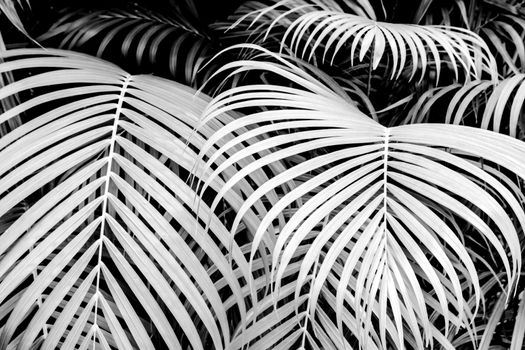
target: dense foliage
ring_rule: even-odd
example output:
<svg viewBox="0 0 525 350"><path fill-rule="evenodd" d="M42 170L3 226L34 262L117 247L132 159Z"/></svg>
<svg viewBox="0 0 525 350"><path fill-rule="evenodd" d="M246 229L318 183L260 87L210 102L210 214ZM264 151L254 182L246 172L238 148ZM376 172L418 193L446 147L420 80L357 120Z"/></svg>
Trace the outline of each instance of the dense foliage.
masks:
<svg viewBox="0 0 525 350"><path fill-rule="evenodd" d="M525 284L523 276L525 237L525 120L525 7L517 0L400 1L362 0L251 0L223 3L186 0L118 1L0 0L0 350L11 349L466 349L525 349Z"/></svg>

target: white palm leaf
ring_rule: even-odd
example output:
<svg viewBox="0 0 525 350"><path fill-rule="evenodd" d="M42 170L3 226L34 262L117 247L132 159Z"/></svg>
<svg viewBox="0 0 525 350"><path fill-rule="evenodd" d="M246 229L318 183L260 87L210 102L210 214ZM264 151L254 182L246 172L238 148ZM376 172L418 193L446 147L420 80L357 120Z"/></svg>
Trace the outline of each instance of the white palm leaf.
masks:
<svg viewBox="0 0 525 350"><path fill-rule="evenodd" d="M311 154L310 158L275 175L247 198L237 214L232 231L244 220L245 212L264 198L266 193L289 181L311 174L310 179L286 193L264 216L254 235L251 256L252 261L273 220L292 207L297 209L281 228L272 251L271 275L276 298L282 290L283 277L290 265L296 251L312 231L323 225L302 261L295 288L296 299L312 277L312 268L319 260L319 269L311 283L312 294L307 300L310 318L316 317L317 303L338 259L344 261L332 307L336 312L338 329L343 339L343 318L355 313L357 321L349 331L365 343L371 332L370 319L379 321L379 344L402 347L405 334L410 334L419 348L445 336L451 327L468 327L476 312L480 297L480 288L475 264L448 220L432 208L441 208L473 226L474 234L487 240L503 265L512 289L521 267L521 254L516 226L525 224L525 214L515 195L496 177L468 161L474 159L498 166L523 178L525 171L522 160L525 155L525 146L522 142L493 132L460 126L433 124L408 125L386 128L364 115L350 102L324 85L275 55L262 49L259 59L223 67L237 72L252 69L266 70L291 80L302 88L285 88L269 85L244 86L227 91L215 98L205 112L202 121L204 125L229 110L258 107L269 107L258 112L252 112L223 127L207 140L200 154L207 159L207 168L215 169L205 181L205 188L225 171L250 156L260 158L240 169L221 189L214 203L253 171L298 155ZM427 312L428 307L445 322L445 334L437 333ZM215 161L243 141L250 143L241 150L230 154L225 163ZM477 303L471 308L462 295L470 289ZM230 135L234 138L216 151L219 140ZM281 63L277 64L261 60L265 53ZM249 134L241 133L239 127L249 127ZM421 284L432 286L430 294ZM345 300L346 293L350 293L353 300ZM357 279L353 289L351 281Z"/></svg>
<svg viewBox="0 0 525 350"><path fill-rule="evenodd" d="M57 50L24 49L1 52L0 71L21 74L38 68L37 73L0 89L1 98L29 90L38 92L28 100L0 115L0 124L23 112L38 113L36 117L0 138L0 216L4 227L0 233L0 303L5 319L0 336L0 349L17 348L28 349L42 342L42 349L85 347L153 349L151 335L156 334L167 347L177 349L190 345L195 349L228 347L230 340L229 314L234 311L241 321L246 318L246 296L241 286L251 278L247 261L226 227L204 202L197 202L192 188L185 181L196 160L195 151L213 131L209 127L193 132L208 99L179 84L151 76L132 76L113 65L85 55ZM249 195L249 185L243 182L237 193L228 193L228 202L239 208L243 191ZM221 288L229 291L233 301L227 309L223 304ZM28 209L16 216L17 209L26 200ZM254 213L248 222L251 228L256 227L257 219ZM232 263L243 273L237 277L231 270ZM211 185L217 192L224 182L216 181ZM43 191L43 196L36 201L32 195L36 191ZM221 278L227 284L219 289L214 285ZM232 119L225 115L216 128ZM213 265L216 271L212 276L206 269ZM253 181L267 181L262 174ZM22 333L17 330L21 324L27 324Z"/></svg>
<svg viewBox="0 0 525 350"><path fill-rule="evenodd" d="M271 294L262 299L256 307L249 312L244 328L239 328L232 339L231 349L241 349L247 346L251 349L290 349L294 348L333 349L352 348L348 340L342 340L337 333L337 327L334 310L329 307L336 299L332 289L337 286L338 273L342 270L342 266L338 265L334 268L334 272L328 278L328 282L322 289L321 301L324 308L317 307L315 311L315 317L311 317L306 300L311 296L312 290L295 298L295 281L301 265L301 261L311 245L305 243L294 252L294 262L289 264L283 276L288 282L282 288L278 296ZM355 317L345 313L343 321L350 329L355 327ZM261 276L254 281L255 288L259 289L267 283L266 276ZM253 261L254 270L262 270L264 264L260 257ZM370 349L378 349L374 341L378 339L377 335L372 329ZM312 231L306 239L311 241L320 231Z"/></svg>
<svg viewBox="0 0 525 350"><path fill-rule="evenodd" d="M289 14L308 14L312 9L329 10L343 12L349 10L360 16L375 19L376 17L373 7L368 0L359 0L355 1L349 0L340 1L328 0L271 0L270 4L258 1L249 1L243 4L236 12L230 20L235 20L229 29L237 26L254 16L253 20L259 22L263 19L269 20L274 19L279 16L284 20ZM257 12L256 16L253 15Z"/></svg>
<svg viewBox="0 0 525 350"><path fill-rule="evenodd" d="M447 110L443 117L442 121L446 123L474 125L487 129L508 134L513 137L518 137L524 128L523 113L523 105L525 101L525 74L520 73L495 82L484 80L475 81L462 85L458 84L432 89L424 93L408 113L406 122L421 122L427 120L430 114L443 99L449 98Z"/></svg>
<svg viewBox="0 0 525 350"><path fill-rule="evenodd" d="M300 328L304 321L305 312L296 316L295 311L295 305L293 295L294 289L294 285L287 285L287 287L277 300L271 294L260 300L256 308L251 309L244 325L235 332L230 348L232 350L245 348L247 346L251 349L257 349L280 348L288 346L297 342L299 337L306 332L302 332ZM287 278L294 278L297 274L299 267L299 263L290 264L290 267L285 274ZM253 281L254 288L260 288L267 284L267 276L262 275ZM264 263L260 257L253 262L254 270L263 270ZM296 258L304 257L305 248L297 250ZM302 305L306 297L302 295L298 301ZM281 304L275 310L274 308L277 304Z"/></svg>
<svg viewBox="0 0 525 350"><path fill-rule="evenodd" d="M13 129L17 127L21 124L21 119L19 116L10 119L8 123L0 125L0 138L8 132L8 131ZM19 103L19 100L17 95L1 100L1 110L4 111L10 108ZM14 81L14 77L10 73L0 74L0 87L1 87ZM0 32L0 50L6 50L6 48L4 40Z"/></svg>
<svg viewBox="0 0 525 350"><path fill-rule="evenodd" d="M428 69L435 70L438 80L444 66L454 72L456 79L480 79L485 71L493 79L497 78L496 62L484 41L475 33L462 28L445 26L404 24L381 22L372 19L318 6L313 5L297 11L291 9L276 15L271 23L259 24L257 30L270 34L274 27L280 27L281 47L287 44L298 57L310 59L316 54L322 61L329 60L332 64L339 52L344 51L341 56L350 56L352 64L357 64L355 57L360 61L366 60L373 70L388 59L388 69L391 79L398 78L405 72L410 81L419 71L421 81ZM277 3L273 6L254 11L240 19L249 22L253 25L258 23L260 16L267 15L269 11L286 4L285 0ZM268 14L275 14L274 10Z"/></svg>
<svg viewBox="0 0 525 350"><path fill-rule="evenodd" d="M275 43L279 48L282 38L282 32L270 29L275 27L284 28L288 28L297 16L309 13L313 10L329 10L341 12L341 13L348 12L364 17L374 19L377 17L371 4L368 0L360 0L356 1L348 0L341 1L327 0L272 0L270 3L257 1L248 1L238 8L233 15L229 16L227 21L214 24L212 27L222 34L222 38L242 38L243 42L247 42L256 43L267 47L269 42Z"/></svg>

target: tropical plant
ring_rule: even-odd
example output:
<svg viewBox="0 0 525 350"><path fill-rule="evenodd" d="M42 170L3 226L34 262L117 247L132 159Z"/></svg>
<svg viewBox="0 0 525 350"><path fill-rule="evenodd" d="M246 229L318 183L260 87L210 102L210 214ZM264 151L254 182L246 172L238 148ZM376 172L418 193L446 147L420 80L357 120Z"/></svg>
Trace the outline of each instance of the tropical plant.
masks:
<svg viewBox="0 0 525 350"><path fill-rule="evenodd" d="M523 348L525 331L525 286L523 275L525 236L525 153L523 111L525 96L525 13L517 2L464 0L445 2L421 1L408 12L400 11L402 1L386 3L364 0L291 0L245 1L220 13L206 12L203 2L193 1L75 4L73 9L56 0L31 3L3 0L0 9L7 20L0 24L0 111L0 349L470 349Z"/></svg>

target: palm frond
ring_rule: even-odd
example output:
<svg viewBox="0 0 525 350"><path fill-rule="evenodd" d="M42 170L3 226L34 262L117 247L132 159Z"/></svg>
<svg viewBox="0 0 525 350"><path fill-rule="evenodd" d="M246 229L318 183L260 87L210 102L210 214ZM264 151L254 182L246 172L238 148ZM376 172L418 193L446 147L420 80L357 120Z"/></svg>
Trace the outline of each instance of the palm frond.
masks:
<svg viewBox="0 0 525 350"><path fill-rule="evenodd" d="M435 70L438 80L443 67L454 72L456 79L480 79L485 72L493 79L497 78L494 58L484 41L476 34L463 28L446 26L404 24L382 22L331 9L324 9L314 4L309 6L305 5L296 11L285 7L282 11L275 11L288 2L284 0L278 2L274 5L253 11L238 19L234 26L243 21L251 24L246 28L251 30L251 36L258 34L263 40L274 30L278 31L282 49L285 44L299 57L311 60L315 54L322 63L326 60L333 63L338 54L350 57L352 64L357 60L369 63L372 70L376 69L388 57L388 71L392 79L399 78L404 72L411 81L420 70L420 82L428 70ZM261 16L272 17L271 23L269 18L260 21Z"/></svg>
<svg viewBox="0 0 525 350"><path fill-rule="evenodd" d="M426 92L420 97L407 116L407 122L420 122L428 120L430 113L444 103L448 104L445 114L441 113L441 122L456 124L465 124L508 134L513 137L522 137L524 123L522 115L525 96L524 74L517 74L497 82L482 80L474 81L464 85L457 84L433 89Z"/></svg>
<svg viewBox="0 0 525 350"><path fill-rule="evenodd" d="M478 315L475 322L478 330L476 338L477 343L476 348L481 350L485 350L503 347L511 349L521 349L523 345L523 303L522 301L523 291L510 296L500 290L498 278L505 274L501 273L495 276L490 276L490 274L485 274L490 278L483 278L485 280L481 288L484 298L484 311ZM461 332L451 337L451 341L455 348L461 349L469 345L471 339L463 332Z"/></svg>
<svg viewBox="0 0 525 350"><path fill-rule="evenodd" d="M233 40L232 44L237 44L239 41L259 44L269 48L275 45L275 50L278 50L282 40L283 28L288 28L299 15L305 15L314 10L327 10L338 11L342 13L350 12L366 18L376 19L376 16L373 8L368 0L353 1L315 0L274 0L269 3L257 1L247 1L232 15L225 21L217 23L211 26L221 35L222 40ZM268 30L274 28L280 30Z"/></svg>
<svg viewBox="0 0 525 350"><path fill-rule="evenodd" d="M525 35L525 20L519 17L510 15L504 15L492 20L480 29L480 35L486 39L486 41L492 49L496 56L503 64L499 66L501 74L507 78L509 75L522 73L525 66L525 47L523 43L523 39Z"/></svg>
<svg viewBox="0 0 525 350"><path fill-rule="evenodd" d="M207 59L216 53L210 38L201 30L188 21L181 17L173 18L139 9L133 11L118 10L89 12L83 11L78 11L66 14L50 28L47 32L39 37L40 41L65 49L82 51L88 53L92 53L99 57L108 58L122 57L124 63L128 64L134 61L134 65L128 68L138 67L147 74L151 71L172 77L185 84L199 86L207 78L207 74L215 65L205 66ZM198 72L205 67L204 72Z"/></svg>
<svg viewBox="0 0 525 350"><path fill-rule="evenodd" d="M412 339L416 348L423 348L436 340L443 341L451 329L468 328L477 311L481 296L478 273L474 263L448 218L439 214L446 211L473 227L472 235L484 238L495 251L499 263L503 264L508 282L508 293L514 289L522 260L517 225L525 224L525 214L517 198L496 176L468 162L472 159L497 166L500 171L524 178L525 170L521 161L525 155L525 146L518 140L488 131L454 125L420 124L386 128L368 117L330 88L274 54L261 48L256 61L233 63L223 68L238 71L254 69L267 70L293 81L299 88L264 85L243 86L225 92L215 98L204 112L202 124L206 125L222 113L239 109L264 107L225 125L209 138L201 149L200 156L207 161L204 170L215 169L204 183L204 189L227 169L235 168L238 161L252 155L258 160L240 168L236 175L225 182L214 202L229 192L239 180L249 177L251 172L298 155L307 155L305 160L281 173L277 173L248 197L236 215L232 231L244 220L245 212L264 198L266 193L288 182L309 174L309 179L287 193L264 215L254 235L250 258L252 263L260 243L274 220L288 210L296 209L281 229L272 250L271 277L276 299L287 285L284 276L296 252L313 230L320 229L302 260L295 286L295 300L299 299L305 289L312 291L306 302L311 320L318 316L323 288L338 262L343 261L330 307L335 311L336 323L342 342L355 336L366 349L373 334L371 323L378 322L376 346L403 348L405 339ZM244 142L250 143L241 150L230 154L226 161L218 163L217 158ZM476 302L473 307L463 299L468 290ZM226 145L219 148L216 143L224 137L234 137ZM355 315L355 323L343 327L344 319ZM438 318L444 325L442 333L433 326ZM262 58L266 55L280 62L271 64ZM238 127L249 127L249 135L239 132ZM318 271L311 273L318 261ZM295 302L297 311L302 303Z"/></svg>
<svg viewBox="0 0 525 350"><path fill-rule="evenodd" d="M245 257L223 221L206 204L195 200L195 189L186 182L196 159L196 153L214 130L208 126L195 133L194 128L208 100L191 89L173 82L150 76L132 76L112 64L81 54L57 50L21 49L1 52L0 71L22 74L38 69L37 73L1 88L0 97L4 98L31 89L39 93L0 115L0 124L26 111L39 111L37 116L0 138L0 216L2 220L0 255L0 315L4 320L0 335L0 349L20 348L27 349L39 346L43 349L86 347L151 349L166 346L175 349L185 348L190 344L195 349L228 347L234 326L247 318L247 307L257 301L256 291L246 293L242 288L252 277ZM228 194L228 202L239 208L243 189L250 186L244 183L237 192ZM223 185L221 180L212 182L211 187L217 193ZM25 202L28 209L17 215L17 208ZM232 120L230 116L223 115L219 126ZM223 303L224 295L232 296L228 308ZM32 194L46 188L41 198ZM259 175L258 182L266 181L265 175ZM230 267L238 267L238 276Z"/></svg>
<svg viewBox="0 0 525 350"><path fill-rule="evenodd" d="M8 123L4 123L0 125L0 137L4 136L10 130L12 130L21 125L21 120L20 115L9 119ZM13 95L1 100L1 111L5 111L17 105L20 101L18 95ZM10 83L14 82L14 77L9 71L0 75L0 88ZM0 32L0 50L5 52L6 48L5 43L2 35Z"/></svg>
<svg viewBox="0 0 525 350"><path fill-rule="evenodd" d="M21 20L17 8L17 6L20 10L23 6L29 6L29 0L0 0L0 12L5 15L10 22L20 31L24 34L29 37L29 35L26 30Z"/></svg>

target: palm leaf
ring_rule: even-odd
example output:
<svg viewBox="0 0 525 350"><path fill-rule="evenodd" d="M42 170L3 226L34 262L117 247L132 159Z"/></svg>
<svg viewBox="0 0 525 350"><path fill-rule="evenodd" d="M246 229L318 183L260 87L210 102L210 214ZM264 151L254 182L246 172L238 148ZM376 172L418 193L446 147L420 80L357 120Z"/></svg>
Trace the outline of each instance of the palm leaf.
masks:
<svg viewBox="0 0 525 350"><path fill-rule="evenodd" d="M0 216L3 227L0 233L0 313L3 319L0 340L0 349L16 347L27 349L39 346L43 349L85 347L150 349L164 344L170 348L185 348L190 344L195 349L228 347L232 335L230 317L233 313L240 324L247 316L247 305L256 301L256 291L243 292L242 286L252 278L247 261L223 221L203 202L195 202L195 191L186 182L189 172L195 165L196 153L213 130L207 127L196 133L192 132L207 101L189 88L157 77L130 75L112 64L81 54L57 50L22 49L1 52L0 72L15 72L21 76L38 68L37 73L1 88L0 97L5 98L32 88L39 93L0 115L1 124L23 112L38 113L34 118L0 138L1 180ZM239 209L243 190L249 195L249 185L244 182L237 193L228 194L228 201ZM32 193L47 188L41 198L33 200ZM223 303L224 291L232 298L228 308ZM22 214L15 214L25 200L29 206ZM218 191L224 183L215 180L211 187ZM267 180L262 172L257 178L259 184ZM239 276L232 272L231 263L239 269ZM253 213L251 227L256 227L257 219ZM221 125L232 119L224 115Z"/></svg>
<svg viewBox="0 0 525 350"><path fill-rule="evenodd" d="M39 37L40 41L65 49L85 51L107 59L122 56L124 63L128 64L134 61L136 67L147 72L151 70L174 78L183 83L195 86L199 86L206 78L213 65L205 67L206 60L215 53L211 40L204 32L182 17L174 18L139 9L134 11L116 10L91 12L79 11L68 13L60 19L44 34ZM95 50L91 49L95 44ZM205 68L203 72L198 71Z"/></svg>
<svg viewBox="0 0 525 350"><path fill-rule="evenodd" d="M448 107L441 121L446 123L471 125L508 134L513 137L519 137L523 129L522 109L525 98L524 74L517 74L495 82L483 80L474 81L464 85L456 84L429 90L422 95L408 114L406 122L419 122L428 120L438 104L443 102L448 103Z"/></svg>
<svg viewBox="0 0 525 350"><path fill-rule="evenodd" d="M523 304L522 300L523 292L510 296L500 290L499 285L498 277L503 277L504 273L500 273L499 276L490 276L490 274L485 274L490 277L485 279L481 289L484 296L484 312L479 315L476 320L478 331L476 338L477 343L476 348L482 350L497 348L502 347L514 349L521 349L523 345ZM470 338L461 332L451 339L453 345L457 348L463 348L470 345Z"/></svg>
<svg viewBox="0 0 525 350"><path fill-rule="evenodd" d="M525 66L525 47L523 43L523 38L525 34L525 22L521 17L510 15L502 15L490 21L485 25L480 28L480 35L484 37L496 56L502 64L498 66L502 75L506 77L512 74L522 73Z"/></svg>
<svg viewBox="0 0 525 350"><path fill-rule="evenodd" d="M20 116L11 118L8 122L7 125L3 124L0 127L0 137L6 134L10 130L14 129L21 124L21 120ZM16 94L15 96L11 96L1 101L2 107L2 111L5 111L13 107L20 102L18 97ZM14 81L14 77L8 71L7 73L0 75L0 87L3 87L5 85ZM4 51L6 48L5 43L3 37L0 32L0 50Z"/></svg>
<svg viewBox="0 0 525 350"><path fill-rule="evenodd" d="M0 9L1 13L5 15L10 22L20 31L28 37L30 36L26 31L18 13L17 6L20 8L25 5L29 7L29 0L0 0Z"/></svg>
<svg viewBox="0 0 525 350"><path fill-rule="evenodd" d="M347 340L342 340L337 333L337 325L336 320L333 316L336 312L329 307L336 301L333 291L337 286L338 276L343 267L339 265L335 266L334 273L328 277L327 284L323 287L320 300L324 307L315 309L316 316L312 318L309 312L307 300L311 297L312 290L295 298L294 294L296 286L294 282L299 272L301 263L311 244L304 244L294 252L294 262L289 265L284 274L284 278L288 281L277 296L271 294L259 301L258 305L247 318L245 327L239 329L236 333L231 344L231 349L242 349L243 346L247 346L251 349L266 349L270 347L277 349L289 349L294 348L305 349L310 347L316 349L331 349L352 348ZM355 328L356 318L346 313L343 321L350 329ZM378 349L376 343L378 336L373 332L369 349ZM255 281L254 286L258 288L266 283L266 278L262 276ZM262 269L263 263L259 257L253 263L254 269ZM310 233L308 239L312 239L321 232L315 231Z"/></svg>
<svg viewBox="0 0 525 350"><path fill-rule="evenodd" d="M249 196L238 212L231 230L244 221L245 212L265 197L265 193L310 173L309 179L284 195L264 216L254 235L251 256L252 263L260 243L274 220L288 210L296 208L293 215L282 226L272 251L271 278L276 299L285 287L285 275L297 250L313 230L320 229L303 259L295 285L295 300L299 298L305 288L312 291L307 301L310 319L316 317L323 288L339 260L344 262L330 307L336 312L336 321L341 339L346 341L343 319L354 314L356 321L348 330L367 349L372 319L379 324L377 346L403 347L405 336L412 337L416 348L423 348L434 341L443 342L450 330L469 325L476 313L481 296L478 273L471 257L446 217L441 217L435 208L450 212L473 227L473 235L485 238L497 253L498 262L503 265L509 283L508 292L513 289L521 267L521 250L515 222L525 223L525 214L516 197L495 176L468 162L472 158L496 165L523 178L525 169L522 164L525 148L522 142L493 132L454 125L422 124L386 128L364 115L347 99L278 56L260 48L259 59L229 64L222 69L235 71L266 70L293 81L299 88L254 85L235 88L216 97L206 109L201 124L206 125L222 113L238 109L265 107L225 125L207 140L199 154L208 161L203 171L214 169L204 184L204 188L242 159L251 156L259 159L242 167L234 177L228 179L218 193L215 203L253 171L298 155L310 155L302 162L273 177ZM249 145L230 155L226 162L217 163L216 159L235 146L250 141ZM463 299L469 289L476 303L473 307ZM433 325L437 318L445 324L443 335ZM220 139L234 136L224 147L216 148ZM249 136L237 130L241 126L250 128ZM319 261L318 271L312 276L315 261ZM280 63L273 63L263 60L264 55ZM431 286L431 293L421 285Z"/></svg>
<svg viewBox="0 0 525 350"><path fill-rule="evenodd" d="M381 62L389 58L388 71L392 79L400 77L405 72L410 81L420 70L420 82L428 69L436 71L438 81L443 67L453 71L456 78L479 79L486 72L492 79L496 79L495 61L485 42L476 34L463 28L447 26L402 24L381 22L371 19L320 6L309 1L296 11L287 8L288 1L284 0L244 15L235 22L233 27L242 21L252 23L245 29L257 33L261 33L265 36L276 30L281 43L281 49L285 44L299 57L311 60L316 54L321 62L327 60L332 63L342 50L341 57L349 55L353 65L356 58L360 61L366 60L372 69L378 68ZM270 23L266 17L274 17Z"/></svg>

